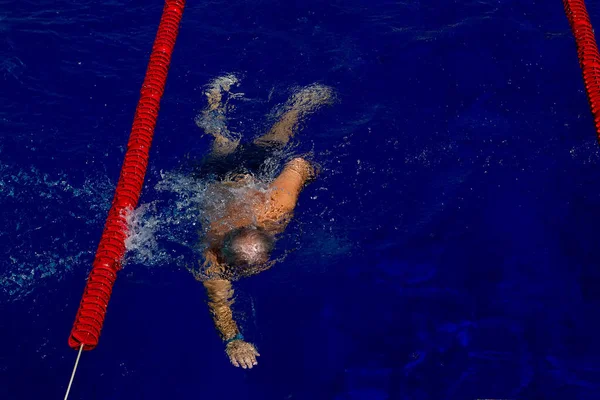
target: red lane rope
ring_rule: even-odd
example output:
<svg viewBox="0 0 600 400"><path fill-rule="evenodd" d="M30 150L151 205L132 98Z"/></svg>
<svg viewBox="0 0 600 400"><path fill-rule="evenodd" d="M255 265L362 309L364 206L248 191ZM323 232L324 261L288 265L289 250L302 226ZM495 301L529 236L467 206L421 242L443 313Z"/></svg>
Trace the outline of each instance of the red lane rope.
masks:
<svg viewBox="0 0 600 400"><path fill-rule="evenodd" d="M595 123L597 138L600 142L600 57L593 30L584 0L563 0L564 9L576 41L578 56L583 75L586 91Z"/></svg>
<svg viewBox="0 0 600 400"><path fill-rule="evenodd" d="M89 276L68 342L70 346L78 351L83 343L85 350L91 350L97 345L114 283L118 272L121 268L121 261L125 253L125 241L128 229L126 219L127 213L136 207L141 193L149 157L149 152L160 105L160 100L163 94L170 62L186 0L166 0L141 91L141 96L137 106L127 150L113 201Z"/></svg>

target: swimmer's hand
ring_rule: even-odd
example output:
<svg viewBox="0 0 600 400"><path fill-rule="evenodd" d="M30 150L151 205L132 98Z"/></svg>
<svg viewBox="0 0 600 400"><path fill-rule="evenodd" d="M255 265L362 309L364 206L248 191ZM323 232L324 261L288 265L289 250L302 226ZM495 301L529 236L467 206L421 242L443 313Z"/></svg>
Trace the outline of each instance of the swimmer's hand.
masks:
<svg viewBox="0 0 600 400"><path fill-rule="evenodd" d="M249 368L250 369L257 365L257 361L256 357L261 355L257 351L253 344L246 342L242 340L234 340L227 344L226 348L226 352L229 357L232 364L237 367L241 367L245 369Z"/></svg>
<svg viewBox="0 0 600 400"><path fill-rule="evenodd" d="M286 164L286 168L294 171L299 174L302 180L303 185L317 178L318 172L314 165L309 161L301 157L296 157L290 161Z"/></svg>

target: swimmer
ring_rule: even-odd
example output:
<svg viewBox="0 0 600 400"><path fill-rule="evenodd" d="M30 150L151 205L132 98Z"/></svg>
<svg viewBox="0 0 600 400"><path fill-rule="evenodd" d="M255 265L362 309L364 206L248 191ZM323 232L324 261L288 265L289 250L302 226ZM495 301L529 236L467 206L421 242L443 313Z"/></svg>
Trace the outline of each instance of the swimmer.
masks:
<svg viewBox="0 0 600 400"><path fill-rule="evenodd" d="M222 205L219 213L208 222L204 242L204 261L195 276L206 288L209 300L208 305L216 327L225 343L225 351L234 367L251 368L257 365L258 352L253 344L245 341L232 314L233 294L232 281L264 271L274 264L269 260L277 235L282 233L291 219L300 193L307 183L315 177L315 167L303 157L295 157L286 163L281 173L272 182L261 182L253 172L276 152L284 148L296 132L303 119L321 106L332 102L332 89L321 85L311 85L302 89L290 98L281 115L269 131L249 145L241 145L238 139L233 139L224 123L223 91L228 92L235 79L231 76L223 83L213 83L207 90L208 105L196 123L214 137L212 150L202 163L200 169L203 175L210 174L216 179L211 194L220 198L211 200ZM210 115L216 115L217 123L206 123Z"/></svg>

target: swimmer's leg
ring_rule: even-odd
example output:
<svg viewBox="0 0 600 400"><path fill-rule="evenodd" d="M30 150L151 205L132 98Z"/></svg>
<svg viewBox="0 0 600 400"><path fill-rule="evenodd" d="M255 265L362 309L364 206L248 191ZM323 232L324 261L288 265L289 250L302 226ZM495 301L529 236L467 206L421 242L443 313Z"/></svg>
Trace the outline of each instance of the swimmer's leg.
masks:
<svg viewBox="0 0 600 400"><path fill-rule="evenodd" d="M263 146L274 145L286 145L298 129L301 122L308 115L318 110L321 106L333 103L333 90L329 87L317 84L313 84L302 89L291 97L285 106L285 111L278 120L268 132L254 141L255 144Z"/></svg>
<svg viewBox="0 0 600 400"><path fill-rule="evenodd" d="M223 93L229 93L231 87L239 82L234 75L227 75L216 79L210 83L205 93L207 97L208 105L196 119L196 124L206 132L214 137L211 149L211 154L219 156L224 156L234 151L237 147L239 143L239 138L236 140L227 128L225 115L226 111L227 101L223 101Z"/></svg>

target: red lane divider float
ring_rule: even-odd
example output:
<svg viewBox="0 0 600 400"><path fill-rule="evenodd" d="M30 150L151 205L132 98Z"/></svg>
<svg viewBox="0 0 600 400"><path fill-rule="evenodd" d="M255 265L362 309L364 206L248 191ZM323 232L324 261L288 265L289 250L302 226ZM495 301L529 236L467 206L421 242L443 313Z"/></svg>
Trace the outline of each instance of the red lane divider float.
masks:
<svg viewBox="0 0 600 400"><path fill-rule="evenodd" d="M600 142L600 57L593 30L584 0L563 0L564 9L576 41L578 56L583 75L586 91L595 123L597 138Z"/></svg>
<svg viewBox="0 0 600 400"><path fill-rule="evenodd" d="M161 100L163 94L170 62L186 0L166 0L158 30L154 43L136 112L123 165L113 201L88 279L69 339L69 346L78 350L83 346L84 351L93 349L98 343L112 289L125 252L125 242L128 228L126 220L127 213L136 207L140 196L148 163L150 149Z"/></svg>

